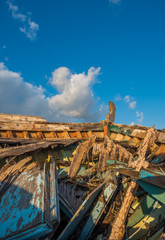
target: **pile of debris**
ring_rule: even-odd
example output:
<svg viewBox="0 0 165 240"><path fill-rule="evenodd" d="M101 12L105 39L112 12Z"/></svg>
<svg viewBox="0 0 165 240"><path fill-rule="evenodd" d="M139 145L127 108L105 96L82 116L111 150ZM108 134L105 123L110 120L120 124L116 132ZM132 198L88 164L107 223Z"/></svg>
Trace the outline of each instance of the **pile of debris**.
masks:
<svg viewBox="0 0 165 240"><path fill-rule="evenodd" d="M108 239L112 240L119 239L146 239L150 240L165 239L165 160L165 131L155 130L154 126L150 128L145 127L114 124L113 110L102 123L72 124L47 123L43 118L22 116L2 115L0 119L0 223L0 239L77 239L81 240L88 239Z"/></svg>

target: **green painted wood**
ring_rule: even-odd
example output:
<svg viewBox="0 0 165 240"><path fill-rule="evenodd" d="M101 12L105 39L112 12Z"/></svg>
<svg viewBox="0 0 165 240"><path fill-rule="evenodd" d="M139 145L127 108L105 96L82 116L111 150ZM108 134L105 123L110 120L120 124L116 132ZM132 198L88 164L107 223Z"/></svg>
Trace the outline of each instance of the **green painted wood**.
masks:
<svg viewBox="0 0 165 240"><path fill-rule="evenodd" d="M138 232L130 239L133 240L139 240L144 239L149 232L149 226L151 230L158 226L163 222L165 213L165 205L160 206L162 207L157 207L153 212L149 218L146 222L147 223L143 225L139 232ZM139 222L131 228L129 229L128 227L128 235L129 237L139 229L146 219L146 217Z"/></svg>
<svg viewBox="0 0 165 240"><path fill-rule="evenodd" d="M128 222L127 227L131 227L138 223L140 221L151 212L156 201L156 200L148 195L146 196L145 196L141 203L136 209L134 213L128 218ZM156 205L159 206L160 206L160 204Z"/></svg>
<svg viewBox="0 0 165 240"><path fill-rule="evenodd" d="M121 133L122 129L122 128L117 126L111 125L109 127L109 131L112 132Z"/></svg>
<svg viewBox="0 0 165 240"><path fill-rule="evenodd" d="M162 231L163 233L164 227L161 227L157 232L147 239L148 240L158 240L160 238Z"/></svg>
<svg viewBox="0 0 165 240"><path fill-rule="evenodd" d="M117 187L117 186L112 183L107 183L100 194L100 195L96 204L92 210L79 237L78 240L85 240L89 239L90 236L95 227L103 213L106 207L113 195Z"/></svg>
<svg viewBox="0 0 165 240"><path fill-rule="evenodd" d="M147 192L154 198L158 200L160 202L164 204L165 204L165 192L163 188L156 186L147 182L141 181L142 180L137 180L137 181L142 188Z"/></svg>

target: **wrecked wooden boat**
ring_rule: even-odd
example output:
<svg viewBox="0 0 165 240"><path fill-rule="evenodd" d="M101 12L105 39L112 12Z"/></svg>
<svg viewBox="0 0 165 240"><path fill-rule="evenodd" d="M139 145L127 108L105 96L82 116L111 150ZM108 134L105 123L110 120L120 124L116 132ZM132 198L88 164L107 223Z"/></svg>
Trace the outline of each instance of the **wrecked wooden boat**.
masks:
<svg viewBox="0 0 165 240"><path fill-rule="evenodd" d="M51 163L48 168L45 163L42 169L32 164L27 167L25 163L25 168L17 177L14 175L15 180L11 179L3 182L3 189L5 192L1 198L0 205L0 220L1 224L0 239L35 239L51 232L57 227L60 221L59 206L59 199L56 184L57 186L57 179L56 168L55 163ZM30 158L29 157L22 160L16 164L14 168L17 169L19 164L19 168L22 162L27 162ZM5 185L9 185L8 187Z"/></svg>
<svg viewBox="0 0 165 240"><path fill-rule="evenodd" d="M112 102L109 102L110 108L105 120L98 123L49 123L44 119L40 117L0 114L0 222L0 239L82 239L146 239L151 240L164 239L165 229L165 131L147 127L124 125L114 123L115 113L116 108Z"/></svg>

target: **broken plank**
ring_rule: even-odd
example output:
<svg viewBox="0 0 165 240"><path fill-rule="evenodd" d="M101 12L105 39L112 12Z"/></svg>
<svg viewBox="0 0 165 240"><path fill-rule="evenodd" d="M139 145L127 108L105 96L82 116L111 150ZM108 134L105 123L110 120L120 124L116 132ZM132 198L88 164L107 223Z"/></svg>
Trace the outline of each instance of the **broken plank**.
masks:
<svg viewBox="0 0 165 240"><path fill-rule="evenodd" d="M13 156L17 156L28 152L32 152L37 150L40 149L48 148L50 146L56 147L61 145L64 146L64 147L77 142L77 140L73 140L67 139L62 140L58 139L59 140L49 141L41 141L36 143L32 143L27 145L22 146L10 147L2 149L0 149L0 159L6 157Z"/></svg>
<svg viewBox="0 0 165 240"><path fill-rule="evenodd" d="M69 218L67 219L71 219L73 216L75 212L75 211L66 199L59 193L59 196L60 208L64 214Z"/></svg>
<svg viewBox="0 0 165 240"><path fill-rule="evenodd" d="M89 194L79 208L69 222L58 238L58 240L66 240L70 238L75 231L77 227L84 218L88 211L90 207L91 207L95 200L97 196L101 190L104 184L102 184L99 186L93 191Z"/></svg>
<svg viewBox="0 0 165 240"><path fill-rule="evenodd" d="M73 178L76 175L82 161L84 161L90 149L92 148L96 138L96 135L95 135L93 136L89 139L90 140L85 141L82 143L80 143L75 152L75 154L69 169L68 172L69 177Z"/></svg>
<svg viewBox="0 0 165 240"><path fill-rule="evenodd" d="M12 147L3 149L0 149L0 159L11 156L18 156L28 152L32 152L37 150L40 149L46 148L54 144L55 146L55 142L37 142L39 143L30 144L23 146Z"/></svg>
<svg viewBox="0 0 165 240"><path fill-rule="evenodd" d="M60 221L58 197L58 188L56 169L55 163L51 163L42 169L39 167L26 171L22 172L10 185L4 194L1 195L0 208L1 209L0 214L0 239L35 239L39 237L43 236L53 230L57 227ZM41 230L38 232L38 228Z"/></svg>
<svg viewBox="0 0 165 240"><path fill-rule="evenodd" d="M103 188L100 194L97 202L89 216L78 239L81 240L85 240L89 239L89 238L91 234L98 222L104 211L106 207L113 195L117 187L115 184L108 182L107 182Z"/></svg>

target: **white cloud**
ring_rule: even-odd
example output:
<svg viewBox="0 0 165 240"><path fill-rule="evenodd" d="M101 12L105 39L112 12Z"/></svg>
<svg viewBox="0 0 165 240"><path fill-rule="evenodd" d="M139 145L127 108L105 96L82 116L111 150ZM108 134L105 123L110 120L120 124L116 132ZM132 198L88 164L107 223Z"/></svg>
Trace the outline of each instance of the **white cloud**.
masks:
<svg viewBox="0 0 165 240"><path fill-rule="evenodd" d="M119 93L117 96L116 94L115 101L123 101L129 105L127 106L131 109L134 109L136 107L137 101L136 103L135 98L130 96L131 95L126 95L123 99Z"/></svg>
<svg viewBox="0 0 165 240"><path fill-rule="evenodd" d="M95 68L93 67L89 69L87 74L83 73L78 74L74 73L74 74L67 68L64 67L56 69L52 74L52 79L51 77L50 82L57 90L59 94L49 97L45 97L45 90L40 86L38 87L34 85L24 81L20 73L18 73L11 71L6 67L5 67L4 63L0 63L0 113L22 114L37 115L45 117L49 121L85 121L98 121L104 109L102 105L97 104L97 100L94 95L92 90L92 86L95 82L101 68Z"/></svg>
<svg viewBox="0 0 165 240"><path fill-rule="evenodd" d="M27 15L23 15L23 14L19 12L19 10L18 6L14 5L9 1L7 1L8 7L9 5L9 10L11 10L12 16L14 19L17 19L23 22L25 22L27 17L25 16Z"/></svg>
<svg viewBox="0 0 165 240"><path fill-rule="evenodd" d="M131 101L133 102L129 102L129 108L134 109L136 106L136 101Z"/></svg>
<svg viewBox="0 0 165 240"><path fill-rule="evenodd" d="M114 4L118 4L122 1L120 0L109 0L110 3Z"/></svg>
<svg viewBox="0 0 165 240"><path fill-rule="evenodd" d="M52 73L52 78L50 80L51 84L59 91L57 92L62 92L64 89L67 83L68 83L71 76L72 75L69 69L65 67L61 67L57 69Z"/></svg>
<svg viewBox="0 0 165 240"><path fill-rule="evenodd" d="M29 39L34 40L36 39L37 33L39 29L39 25L37 23L33 22L29 19L28 18L28 22L27 26L22 27L24 28L20 27L20 31L24 33L25 33L25 34Z"/></svg>
<svg viewBox="0 0 165 240"><path fill-rule="evenodd" d="M131 95L126 95L124 98L120 96L122 95L118 94L117 94L115 98L115 101L122 101L128 104L128 107L131 109L135 109L137 104L137 102L134 97L130 96ZM137 121L139 125L140 124L142 125L144 117L144 116L143 112L136 111L136 123ZM131 125L135 125L135 122L131 122Z"/></svg>
<svg viewBox="0 0 165 240"><path fill-rule="evenodd" d="M62 67L57 69L52 73L52 77L50 80L52 85L55 86L59 93L51 98L49 101L50 105L52 109L56 109L56 111L62 115L67 116L73 117L87 121L91 119L98 118L98 112L94 112L95 102L94 95L92 91L92 84L94 84L98 75L100 71L100 67L96 68L92 67L89 69L87 74L83 73L77 74L72 74L69 69L65 67Z"/></svg>
<svg viewBox="0 0 165 240"><path fill-rule="evenodd" d="M44 90L41 86L37 87L29 83L25 82L19 73L14 72L7 69L3 63L0 63L0 112L5 113L14 113L23 114L40 115L42 116L47 114L49 112L45 109L48 109L48 102L44 95Z"/></svg>
<svg viewBox="0 0 165 240"><path fill-rule="evenodd" d="M37 35L37 33L39 29L39 25L33 21L31 21L31 18L26 15L22 14L19 10L18 6L11 4L13 3L9 0L7 2L7 3L9 7L9 9L11 12L13 18L19 20L23 25L24 26L19 28L21 32L25 34L30 40L35 40Z"/></svg>
<svg viewBox="0 0 165 240"><path fill-rule="evenodd" d="M142 112L136 111L137 122L138 121L141 125L143 123L144 115L144 113Z"/></svg>
<svg viewBox="0 0 165 240"><path fill-rule="evenodd" d="M128 95L124 97L124 101L127 103L130 102L130 96Z"/></svg>
<svg viewBox="0 0 165 240"><path fill-rule="evenodd" d="M122 99L121 95L119 94L118 93L115 97L115 101L121 101Z"/></svg>
<svg viewBox="0 0 165 240"><path fill-rule="evenodd" d="M135 98L128 95L126 96L125 96L123 100L127 103L128 103L129 108L134 109L136 107L136 103L138 103L133 99Z"/></svg>

